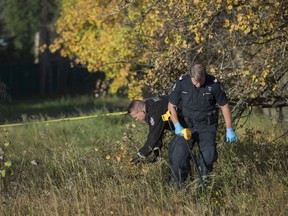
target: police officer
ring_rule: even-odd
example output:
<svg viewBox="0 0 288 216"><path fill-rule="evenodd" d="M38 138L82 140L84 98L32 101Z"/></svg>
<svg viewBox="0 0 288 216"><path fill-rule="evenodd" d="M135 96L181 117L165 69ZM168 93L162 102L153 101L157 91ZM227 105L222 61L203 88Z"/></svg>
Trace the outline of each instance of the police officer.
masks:
<svg viewBox="0 0 288 216"><path fill-rule="evenodd" d="M216 78L206 73L204 66L199 64L196 64L191 67L190 74L185 75L180 77L178 81L174 85L171 92L169 100L168 109L171 113L171 119L174 125L176 137L174 141L168 149L171 160L171 174L179 184L183 183L187 177L187 162L191 153L191 149L196 142L199 148L198 164L202 181L199 181L199 192L206 188L205 186L208 182L208 177L213 168L213 164L217 158L216 143L215 145L218 116L218 111L217 107L219 106L222 111L226 125L226 141L231 143L238 140L232 128L231 114L227 98L222 86ZM184 127L189 127L192 131L192 141L188 144L183 137L182 131ZM176 109L177 105L180 100L182 101L181 106L183 119L179 119L176 113Z"/></svg>
<svg viewBox="0 0 288 216"><path fill-rule="evenodd" d="M169 125L167 121L163 121L161 115L167 113L168 101L169 96L159 96L161 97L156 97L144 100L145 101L139 100L132 100L128 108L128 113L137 121L145 121L149 126L149 131L147 139L143 147L139 149L137 156L130 163L135 164L146 158L153 150L154 158L152 162L156 162L159 155L160 155L160 151L162 146L162 138L164 134L165 129L170 129Z"/></svg>

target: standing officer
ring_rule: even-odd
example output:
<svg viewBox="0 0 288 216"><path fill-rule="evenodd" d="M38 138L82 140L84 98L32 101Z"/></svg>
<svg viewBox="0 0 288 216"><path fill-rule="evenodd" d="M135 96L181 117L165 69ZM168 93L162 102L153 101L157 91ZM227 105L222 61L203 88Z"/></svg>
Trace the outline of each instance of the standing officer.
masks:
<svg viewBox="0 0 288 216"><path fill-rule="evenodd" d="M178 81L174 85L171 92L169 100L168 109L171 113L171 119L175 128L176 139L168 151L172 160L171 171L176 181L181 184L187 179L187 170L183 168L189 159L190 153L194 143L197 143L199 148L198 164L202 181L199 181L199 188L198 192L202 192L207 183L207 177L211 172L213 168L213 163L217 160L216 137L218 114L217 104L221 108L226 125L226 141L231 143L238 140L232 128L231 114L227 98L222 86L216 78L206 73L204 66L196 64L191 67L191 73L180 77ZM183 130L183 126L188 127L192 130L192 135L193 143L189 142L189 148L181 132ZM177 105L180 100L182 101L180 109L182 110L183 122L177 117L176 110Z"/></svg>
<svg viewBox="0 0 288 216"><path fill-rule="evenodd" d="M145 101L139 100L132 100L128 108L128 113L137 121L145 121L149 126L149 131L147 139L143 147L139 149L137 156L130 163L135 164L146 158L153 150L154 158L152 162L156 162L157 158L160 154L160 152L162 145L162 140L164 133L165 129L170 129L167 121L163 121L161 116L167 112L168 102L168 96L159 96L161 97L156 97L144 100Z"/></svg>

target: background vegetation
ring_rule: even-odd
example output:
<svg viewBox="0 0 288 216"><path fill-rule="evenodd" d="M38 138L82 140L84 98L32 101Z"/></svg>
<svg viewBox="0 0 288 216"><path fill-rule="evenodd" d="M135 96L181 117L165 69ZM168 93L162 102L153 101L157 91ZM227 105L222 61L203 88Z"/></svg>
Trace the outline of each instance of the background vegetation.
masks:
<svg viewBox="0 0 288 216"><path fill-rule="evenodd" d="M167 159L167 149L163 151L162 159L156 164L149 164L150 159L138 166L131 166L129 162L142 144L146 136L146 124L138 124L128 116L105 117L81 121L77 121L48 124L29 124L21 127L1 128L0 138L1 154L4 158L1 162L1 170L6 170L6 175L0 177L0 209L1 215L288 215L288 178L285 171L288 167L287 156L287 135L279 138L283 132L277 123L265 118L259 113L253 112L244 126L236 130L239 135L239 142L231 145L223 141L223 135L219 134L218 140L219 160L215 165L211 193L204 199L196 199L197 179L191 180L185 189L181 190L171 187L167 183L168 166ZM106 107L98 108L107 103L103 101L91 101L95 107L87 111L86 107L88 99L77 99L74 103L72 99L65 99L34 104L9 107L10 111L30 115L27 110L41 107L38 113L34 115L34 120L42 120L44 116L50 118L45 109L50 110L55 104L54 116L63 117L63 110L69 105L71 110L76 110L80 113L103 113L108 112ZM118 105L119 99L110 99L110 105ZM168 132L166 138L166 145L172 135ZM6 106L1 106L1 112L7 110ZM120 111L124 109L115 107L114 111Z"/></svg>
<svg viewBox="0 0 288 216"><path fill-rule="evenodd" d="M176 79L189 71L189 67L196 62L201 62L208 68L210 73L214 75L225 84L226 89L240 114L249 105L279 106L287 103L285 90L288 86L280 82L287 70L287 25L288 15L287 0L267 0L263 1L231 0L196 0L192 1L156 0L131 1L79 0L61 0L62 10L59 18L56 23L56 29L58 36L49 47L52 52L60 50L61 54L74 60L76 64L86 65L89 71L103 70L113 82L110 88L111 92L116 92L120 86L128 87L128 94L130 98L141 98L148 86L149 92L160 94L169 92Z"/></svg>

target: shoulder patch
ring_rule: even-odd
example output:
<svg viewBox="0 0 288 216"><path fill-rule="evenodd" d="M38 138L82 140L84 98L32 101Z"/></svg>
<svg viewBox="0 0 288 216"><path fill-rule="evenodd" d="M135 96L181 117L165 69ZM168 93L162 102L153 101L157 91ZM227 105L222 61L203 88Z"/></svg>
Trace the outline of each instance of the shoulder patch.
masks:
<svg viewBox="0 0 288 216"><path fill-rule="evenodd" d="M216 77L213 81L213 82L217 83L218 81Z"/></svg>
<svg viewBox="0 0 288 216"><path fill-rule="evenodd" d="M176 87L176 83L175 83L172 88L172 91L174 91Z"/></svg>
<svg viewBox="0 0 288 216"><path fill-rule="evenodd" d="M150 120L150 125L154 126L155 122L153 117L151 117Z"/></svg>

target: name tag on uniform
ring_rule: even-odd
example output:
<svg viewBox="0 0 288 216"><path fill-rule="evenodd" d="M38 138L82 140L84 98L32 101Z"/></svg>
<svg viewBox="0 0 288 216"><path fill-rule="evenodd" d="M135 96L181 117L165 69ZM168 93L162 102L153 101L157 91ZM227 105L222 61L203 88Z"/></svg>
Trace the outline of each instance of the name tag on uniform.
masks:
<svg viewBox="0 0 288 216"><path fill-rule="evenodd" d="M211 95L213 93L207 92L209 93L203 93L203 96L207 95Z"/></svg>
<svg viewBox="0 0 288 216"><path fill-rule="evenodd" d="M188 94L188 92L184 91L180 92L183 94Z"/></svg>

